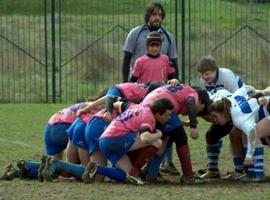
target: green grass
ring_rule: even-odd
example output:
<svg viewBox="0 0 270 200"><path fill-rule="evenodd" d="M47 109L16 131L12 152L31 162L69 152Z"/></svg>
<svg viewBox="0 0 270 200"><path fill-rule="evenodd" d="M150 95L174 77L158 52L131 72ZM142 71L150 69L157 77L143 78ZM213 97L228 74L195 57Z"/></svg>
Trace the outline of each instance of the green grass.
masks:
<svg viewBox="0 0 270 200"><path fill-rule="evenodd" d="M0 181L0 199L93 199L104 200L108 199L117 200L125 200L135 199L133 200L178 199L190 200L199 199L233 200L240 199L250 200L255 198L259 199L267 199L270 194L269 187L269 183L257 184L247 184L219 181L211 181L204 185L188 186L179 185L179 177L166 176L173 181L173 184L167 185L149 185L138 187L129 185L106 183L95 183L91 185L85 185L73 180L60 179L52 183L41 183L34 181L21 180L17 179L12 181ZM0 104L0 119L0 174L3 170L5 165L11 162L21 158L25 159L38 160L44 152L43 135L43 129L48 119L53 113L68 105L60 104ZM193 165L194 170L205 166L206 160L204 134L208 126L204 121L200 120L199 124L200 138L196 141L189 139L190 146ZM220 162L220 168L223 173L232 170L232 159L229 151L228 138L225 138L225 142L222 151ZM266 148L265 164L266 168L266 174L269 175L269 149ZM175 154L174 161L180 170L179 163Z"/></svg>
<svg viewBox="0 0 270 200"><path fill-rule="evenodd" d="M60 49L61 51L61 65L65 64L62 68L62 101L71 102L95 93L100 89L118 83L122 80L121 68L123 56L122 47L128 30L137 25L143 23L143 16L146 0L133 1L129 0L115 0L111 1L105 0L66 0L62 2L61 31L61 50L59 44L59 25L57 20L56 27L56 85L57 95L60 94L59 78L60 64ZM264 37L269 38L269 25L270 3L266 4L237 2L228 0L191 0L186 2L185 13L186 30L185 47L185 81L194 84L198 84L198 75L194 66L196 62L201 56L212 53L219 65L227 67L238 73L245 82L259 88L263 88L269 85L268 76L270 60L269 55L269 44L262 38L249 29L245 29L226 42L214 51L210 51L222 43L238 30L247 24ZM45 102L45 66L35 61L22 51L17 49L8 41L0 37L1 56L0 61L0 102ZM32 56L45 64L45 59L43 1L17 0L1 0L0 5L0 34L27 52ZM180 78L182 74L181 57L181 18L180 7L178 11L177 20L178 31L175 30L175 2L167 0L160 1L165 5L166 15L164 27L178 37L178 46ZM49 102L51 102L52 89L52 80L50 56L51 52L51 31L49 10L48 10L48 73ZM83 51L81 54L70 61L72 57ZM55 17L58 21L58 10ZM191 14L189 14L189 1ZM47 0L49 9L50 1Z"/></svg>

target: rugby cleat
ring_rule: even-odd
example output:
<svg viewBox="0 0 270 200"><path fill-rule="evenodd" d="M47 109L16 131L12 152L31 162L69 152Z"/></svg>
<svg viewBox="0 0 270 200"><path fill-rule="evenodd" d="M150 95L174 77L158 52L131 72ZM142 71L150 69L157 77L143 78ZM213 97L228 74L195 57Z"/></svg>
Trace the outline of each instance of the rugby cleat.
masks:
<svg viewBox="0 0 270 200"><path fill-rule="evenodd" d="M223 180L227 180L232 181L241 180L241 178L242 178L247 175L244 173L239 172L235 171L231 173L229 173L226 175L220 178Z"/></svg>
<svg viewBox="0 0 270 200"><path fill-rule="evenodd" d="M245 183L249 182L253 182L258 183L264 182L266 181L266 177L264 176L256 176L252 174L246 174L246 175L242 177L239 179L241 182L245 182Z"/></svg>
<svg viewBox="0 0 270 200"><path fill-rule="evenodd" d="M13 180L16 176L16 171L15 167L11 164L9 164L6 168L4 173L3 174L0 178L0 180Z"/></svg>
<svg viewBox="0 0 270 200"><path fill-rule="evenodd" d="M23 179L27 178L27 174L29 170L25 167L25 165L27 161L23 160L19 160L17 163L17 166L19 170L19 175L20 179Z"/></svg>
<svg viewBox="0 0 270 200"><path fill-rule="evenodd" d="M52 181L52 180L57 178L58 177L56 173L56 165L55 161L53 157L47 157L45 166L43 172L43 179L47 181Z"/></svg>
<svg viewBox="0 0 270 200"><path fill-rule="evenodd" d="M180 174L176 167L175 167L174 163L170 162L169 163L165 162L163 163L165 164L161 164L160 169L161 172L165 173L169 173L171 175L178 175Z"/></svg>
<svg viewBox="0 0 270 200"><path fill-rule="evenodd" d="M96 163L92 162L88 162L86 166L85 170L82 176L82 181L86 184L92 183L95 181L95 177L97 172L98 165L97 167Z"/></svg>
<svg viewBox="0 0 270 200"><path fill-rule="evenodd" d="M214 178L220 178L220 173L217 171L207 171L207 172L199 176L201 179Z"/></svg>
<svg viewBox="0 0 270 200"><path fill-rule="evenodd" d="M133 185L138 185L136 186L144 185L144 182L137 176L127 175L127 180L126 178L127 183L129 183Z"/></svg>
<svg viewBox="0 0 270 200"><path fill-rule="evenodd" d="M44 180L43 172L46 165L46 161L47 157L46 155L43 155L40 160L41 161L40 166L38 170L38 181L43 182Z"/></svg>

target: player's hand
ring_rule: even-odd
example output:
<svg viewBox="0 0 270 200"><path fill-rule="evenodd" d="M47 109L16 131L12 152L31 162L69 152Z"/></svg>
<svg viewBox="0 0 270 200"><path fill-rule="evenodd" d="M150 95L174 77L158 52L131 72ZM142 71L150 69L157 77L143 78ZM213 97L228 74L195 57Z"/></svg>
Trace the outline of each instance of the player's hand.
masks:
<svg viewBox="0 0 270 200"><path fill-rule="evenodd" d="M109 122L112 121L113 117L112 118L112 113L108 111L105 111L103 115L103 119Z"/></svg>
<svg viewBox="0 0 270 200"><path fill-rule="evenodd" d="M169 79L167 83L171 85L172 87L176 87L179 83L180 84L179 80L177 79L171 79L170 81Z"/></svg>
<svg viewBox="0 0 270 200"><path fill-rule="evenodd" d="M263 97L260 97L258 100L259 104L263 106L267 104L267 99Z"/></svg>
<svg viewBox="0 0 270 200"><path fill-rule="evenodd" d="M163 137L162 136L162 132L158 129L156 129L155 132L155 134L159 134L160 137L159 138Z"/></svg>
<svg viewBox="0 0 270 200"><path fill-rule="evenodd" d="M246 157L244 161L244 166L247 166L252 165L252 161L253 163L252 159L252 158L247 157L249 158Z"/></svg>
<svg viewBox="0 0 270 200"><path fill-rule="evenodd" d="M197 128L190 128L190 137L195 140L199 138L199 134Z"/></svg>

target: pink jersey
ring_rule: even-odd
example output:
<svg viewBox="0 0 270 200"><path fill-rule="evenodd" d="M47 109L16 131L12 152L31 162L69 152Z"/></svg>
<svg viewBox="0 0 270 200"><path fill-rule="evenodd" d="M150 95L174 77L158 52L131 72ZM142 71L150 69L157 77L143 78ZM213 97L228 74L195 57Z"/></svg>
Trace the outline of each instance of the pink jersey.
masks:
<svg viewBox="0 0 270 200"><path fill-rule="evenodd" d="M187 114L187 110L186 101L188 97L194 97L196 103L197 103L199 98L197 92L189 86L180 84L181 85L174 87L170 85L165 85L156 89L147 95L144 99L142 103L142 105L149 105L156 100L160 98L165 98L171 101L175 108L172 110L178 114Z"/></svg>
<svg viewBox="0 0 270 200"><path fill-rule="evenodd" d="M119 89L120 89L124 97L128 100L134 102L138 102L142 100L144 98L149 87L150 86L144 85L146 84L130 83L122 83L115 86Z"/></svg>
<svg viewBox="0 0 270 200"><path fill-rule="evenodd" d="M154 81L163 82L168 79L168 75L173 73L175 72L175 68L169 65L169 59L167 55L162 54L157 58L152 58L146 55L143 56L138 58L135 62L134 67L132 71L132 76L138 77L139 82L142 83L146 83L150 81Z"/></svg>
<svg viewBox="0 0 270 200"><path fill-rule="evenodd" d="M99 118L103 118L105 111L105 109L103 109L101 110L95 114L94 115L94 116ZM116 109L113 109L112 116L113 119L116 118L119 113L118 113Z"/></svg>
<svg viewBox="0 0 270 200"><path fill-rule="evenodd" d="M79 116L84 123L87 123L93 115L102 110L103 108L104 110L104 106L100 106L96 108L89 111L89 112L82 114Z"/></svg>
<svg viewBox="0 0 270 200"><path fill-rule="evenodd" d="M78 109L79 110L81 106L85 104L86 103L79 103L74 105L73 105L66 108L56 113L49 119L48 123L51 125L53 125L57 123L67 123L71 124L76 118L77 117L76 113Z"/></svg>
<svg viewBox="0 0 270 200"><path fill-rule="evenodd" d="M136 105L132 105L129 109L124 112L114 119L105 131L101 136L101 138L110 138L123 136L129 132L133 132L138 133L142 127L147 127L152 133L155 129L155 120L154 116L152 112L148 106Z"/></svg>

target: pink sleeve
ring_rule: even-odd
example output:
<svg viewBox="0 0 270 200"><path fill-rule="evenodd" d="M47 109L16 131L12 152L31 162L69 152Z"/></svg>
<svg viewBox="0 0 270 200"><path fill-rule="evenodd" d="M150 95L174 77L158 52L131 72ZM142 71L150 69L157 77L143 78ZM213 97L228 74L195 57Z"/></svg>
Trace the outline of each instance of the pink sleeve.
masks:
<svg viewBox="0 0 270 200"><path fill-rule="evenodd" d="M141 128L144 127L145 127L149 128L152 133L155 129L155 120L152 114L145 113L141 124Z"/></svg>
<svg viewBox="0 0 270 200"><path fill-rule="evenodd" d="M175 68L172 66L168 65L167 68L167 73L168 75L174 73L175 72Z"/></svg>
<svg viewBox="0 0 270 200"><path fill-rule="evenodd" d="M140 77L141 75L142 62L140 61L143 59L139 58L135 61L134 65L131 75L136 77Z"/></svg>
<svg viewBox="0 0 270 200"><path fill-rule="evenodd" d="M162 55L162 59L166 64L166 71L167 75L171 74L175 72L175 68L174 67L170 65L168 56L166 55Z"/></svg>

